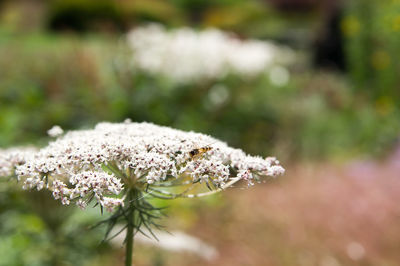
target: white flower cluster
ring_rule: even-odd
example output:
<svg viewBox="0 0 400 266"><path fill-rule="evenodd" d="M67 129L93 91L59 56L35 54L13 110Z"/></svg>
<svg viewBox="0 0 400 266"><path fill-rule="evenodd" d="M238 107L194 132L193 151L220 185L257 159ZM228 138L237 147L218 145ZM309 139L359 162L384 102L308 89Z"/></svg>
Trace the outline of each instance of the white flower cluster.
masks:
<svg viewBox="0 0 400 266"><path fill-rule="evenodd" d="M90 195L92 192L98 202L109 211L112 211L115 206L123 205L122 199L106 197L103 195L110 192L117 195L122 191L123 187L121 180L112 175L104 172L92 171L84 171L73 176L68 180L73 187L72 189L68 188L66 184L59 180L54 180L53 185L53 197L56 199L61 199L62 203L67 205L70 203L70 199L79 198L77 205L82 209L86 208L87 204L83 199ZM31 181L28 186L32 187L33 183Z"/></svg>
<svg viewBox="0 0 400 266"><path fill-rule="evenodd" d="M120 196L122 191L133 186L151 192L152 187L181 179L187 179L190 183L205 182L221 189L227 181L242 179L246 180L251 184L253 180L267 176L276 176L285 172L276 159L271 157L265 159L249 156L239 149L230 148L224 143L206 135L192 132L186 132L148 123L134 123L127 121L123 123L101 123L91 130L71 131L37 152L34 156L25 159L23 164L16 164L16 172L18 176L24 183L25 188L50 189L56 199L61 199L63 204L68 204L74 199L81 208L85 208L88 198L96 199L98 203L110 211L114 208L123 204L123 200Z"/></svg>
<svg viewBox="0 0 400 266"><path fill-rule="evenodd" d="M27 160L32 158L37 149L32 147L21 147L23 148L18 148L0 149L0 177L8 177L13 175L15 170L16 166L24 164Z"/></svg>
<svg viewBox="0 0 400 266"><path fill-rule="evenodd" d="M184 28L168 31L160 25L156 24L150 24L150 25L137 28L131 31L128 35L128 41L130 46L134 53L133 58L134 63L137 68L148 73L165 76L175 81L186 83L201 81L205 79L218 79L223 78L226 74L231 73L238 75L245 78L255 76L260 74L281 60L288 53L285 49L279 48L275 45L268 42L256 40L240 40L222 31L215 29L210 29L198 32L188 28Z"/></svg>

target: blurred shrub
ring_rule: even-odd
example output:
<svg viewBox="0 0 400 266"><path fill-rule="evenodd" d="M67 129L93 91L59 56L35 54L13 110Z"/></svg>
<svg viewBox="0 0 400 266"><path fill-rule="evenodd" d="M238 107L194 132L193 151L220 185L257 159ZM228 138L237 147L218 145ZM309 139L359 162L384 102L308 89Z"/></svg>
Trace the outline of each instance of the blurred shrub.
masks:
<svg viewBox="0 0 400 266"><path fill-rule="evenodd" d="M112 71L111 60L107 63L104 61L110 53L108 49L107 41L99 42L87 41L86 45L82 46L82 42L72 38L61 41L48 37L33 35L29 37L16 37L12 39L3 39L3 44L0 50L0 63L2 70L0 74L0 99L2 111L0 115L2 138L0 142L2 146L29 141L40 136L53 124L61 124L68 128L81 126L100 119L112 119L109 109L113 103L112 91L119 89ZM113 109L113 115L118 114L118 109Z"/></svg>
<svg viewBox="0 0 400 266"><path fill-rule="evenodd" d="M264 36L279 38L283 36L287 30L287 26L289 19L284 20L280 17L278 12L267 5L259 1L233 1L233 3L228 5L217 5L207 9L204 13L203 20L204 20L203 24L208 27L214 27L238 33L245 36L262 37L266 37Z"/></svg>
<svg viewBox="0 0 400 266"><path fill-rule="evenodd" d="M342 30L347 38L347 57L351 75L355 83L355 89L365 95L372 98L378 106L383 103L390 108L394 107L400 98L400 74L400 2L388 0L379 1L367 0L352 0L347 5L347 13L342 22Z"/></svg>
<svg viewBox="0 0 400 266"><path fill-rule="evenodd" d="M123 26L123 19L121 15L121 12L113 1L105 0L88 1L80 0L70 0L68 1L55 1L51 7L51 14L49 20L49 26L53 29L71 29L79 31L86 31L91 28L96 27L114 27L120 30Z"/></svg>
<svg viewBox="0 0 400 266"><path fill-rule="evenodd" d="M41 2L33 1L0 1L0 29L5 30L12 31L29 32L36 31L43 27L43 22L45 15L44 9L45 3Z"/></svg>
<svg viewBox="0 0 400 266"><path fill-rule="evenodd" d="M167 25L176 25L185 23L185 19L184 15L180 9L168 1L160 0L135 0L133 1L127 1L124 3L122 3L124 10L130 10L131 16L135 22L139 23L151 21L155 22L159 22L163 23Z"/></svg>
<svg viewBox="0 0 400 266"><path fill-rule="evenodd" d="M97 30L111 32L127 30L134 24L146 21L153 21L162 22L168 24L174 24L182 20L182 15L178 9L173 5L166 1L160 0L141 0L127 1L103 0L57 0L50 3L48 15L48 25L50 29L57 30L71 30L81 32Z"/></svg>
<svg viewBox="0 0 400 266"><path fill-rule="evenodd" d="M299 20L304 22L304 18L298 19L291 16L287 19L283 19L280 13L269 7L266 3L255 0L203 0L199 1L187 0L128 0L124 1L108 0L55 0L48 3L47 24L50 29L57 30L67 30L81 32L95 31L116 32L129 30L132 26L146 22L158 22L168 26L185 26L189 24L196 27L216 27L237 32L243 35L252 36L266 36L283 37L288 25L298 25Z"/></svg>

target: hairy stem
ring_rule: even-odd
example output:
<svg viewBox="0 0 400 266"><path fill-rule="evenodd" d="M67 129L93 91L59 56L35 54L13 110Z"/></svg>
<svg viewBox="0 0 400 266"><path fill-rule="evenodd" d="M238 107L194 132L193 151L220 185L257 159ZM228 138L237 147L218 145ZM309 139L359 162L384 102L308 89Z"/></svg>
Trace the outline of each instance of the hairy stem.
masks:
<svg viewBox="0 0 400 266"><path fill-rule="evenodd" d="M135 194L134 190L130 190L127 195L125 203L129 206L128 210L129 210L127 217L127 230L125 242L126 248L125 266L131 266L132 264L133 247L134 239L135 220L134 222L135 207L134 204Z"/></svg>

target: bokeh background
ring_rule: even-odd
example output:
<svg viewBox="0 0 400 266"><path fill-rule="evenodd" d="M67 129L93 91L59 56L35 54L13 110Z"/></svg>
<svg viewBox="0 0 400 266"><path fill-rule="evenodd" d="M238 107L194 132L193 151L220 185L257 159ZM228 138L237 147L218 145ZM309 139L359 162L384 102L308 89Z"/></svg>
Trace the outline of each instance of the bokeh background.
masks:
<svg viewBox="0 0 400 266"><path fill-rule="evenodd" d="M164 203L169 206L164 223L169 231L180 230L202 241L217 251L217 255L208 258L199 247L196 252L169 250L139 242L135 244L134 265L309 265L328 266L351 265L398 265L400 258L400 208L398 204L400 195L400 0L323 0L6 0L0 0L0 148L33 144L41 147L48 141L46 131L54 125L59 125L66 130L88 128L101 121L120 122L127 118L210 134L251 154L277 156L288 171L286 175L248 189L237 188L207 199L177 200ZM0 185L0 265L122 265L124 253L120 243L112 242L102 243L104 228L89 229L102 218L96 209L84 211L61 206L44 193L21 191L16 184L2 181ZM150 26L159 28L166 34L176 32L183 28L191 34L211 29L222 31L238 42L249 42L255 39L274 47L271 54L275 59L259 73L248 76L228 71L223 76L203 78L199 72L198 77L182 81L136 65L141 52L132 48L137 38L127 38L132 29L145 29ZM171 62L171 68L179 76L186 67L179 68ZM247 55L237 62L246 69ZM182 42L182 50L193 44ZM213 67L212 61L203 68ZM153 36L144 30L144 36Z"/></svg>

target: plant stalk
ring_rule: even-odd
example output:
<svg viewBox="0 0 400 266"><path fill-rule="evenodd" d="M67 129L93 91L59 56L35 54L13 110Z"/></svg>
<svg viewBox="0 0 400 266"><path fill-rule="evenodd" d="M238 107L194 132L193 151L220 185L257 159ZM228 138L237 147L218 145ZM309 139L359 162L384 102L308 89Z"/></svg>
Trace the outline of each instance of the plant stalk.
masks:
<svg viewBox="0 0 400 266"><path fill-rule="evenodd" d="M126 250L125 262L125 266L131 266L132 264L133 247L134 241L134 228L135 226L134 221L134 217L135 207L133 203L135 194L133 190L132 190L128 192L126 203L129 207L128 206L129 213L127 217L127 230L125 242Z"/></svg>

